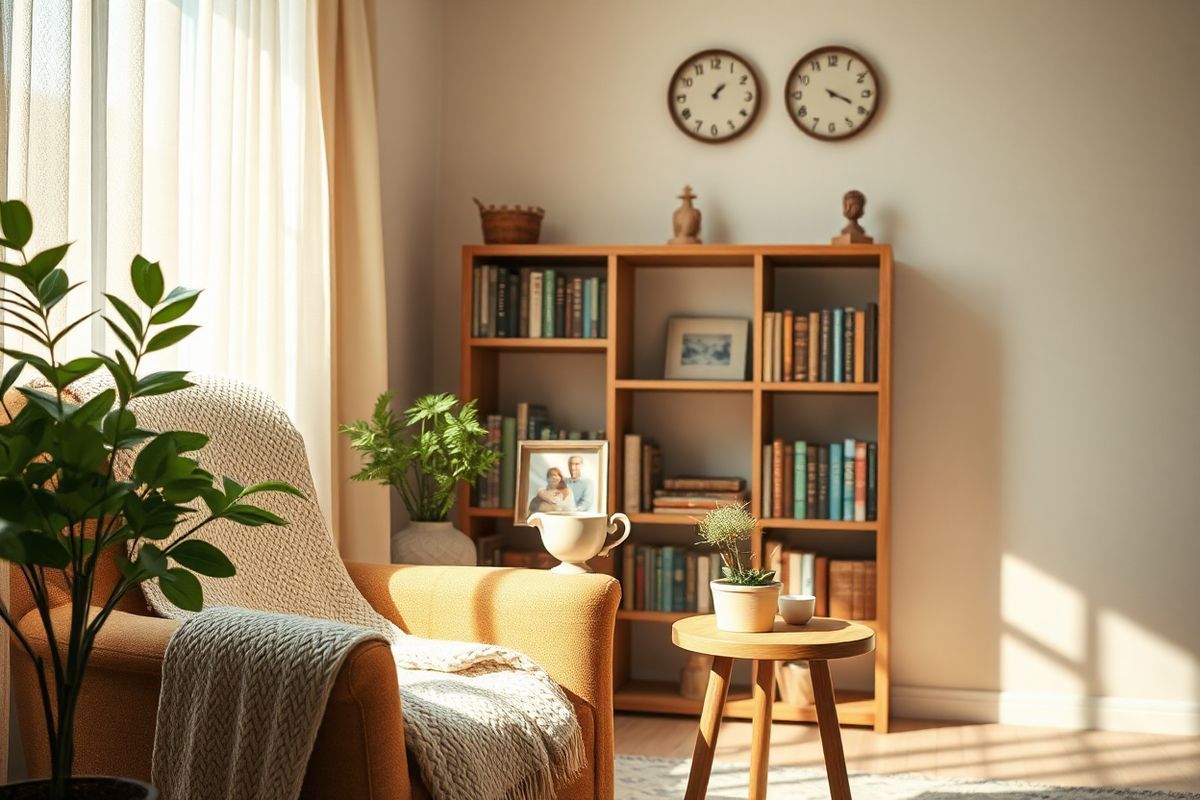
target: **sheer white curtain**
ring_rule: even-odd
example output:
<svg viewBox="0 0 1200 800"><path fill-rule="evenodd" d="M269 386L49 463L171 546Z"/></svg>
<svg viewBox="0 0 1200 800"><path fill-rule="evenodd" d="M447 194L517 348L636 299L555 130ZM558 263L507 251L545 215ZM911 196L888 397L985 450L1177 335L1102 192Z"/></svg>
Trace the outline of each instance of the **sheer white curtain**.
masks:
<svg viewBox="0 0 1200 800"><path fill-rule="evenodd" d="M35 216L34 249L74 241L66 267L73 280L87 279L89 291L78 290L61 313L72 318L100 304L104 291L127 295L129 261L136 252L161 263L168 282L205 290L189 319L203 327L153 366L231 375L259 385L282 403L304 434L323 508L330 512L331 410L329 203L320 105L315 4L291 0L0 0L0 62L4 86L0 104L0 196L25 199ZM82 353L109 343L102 321L77 329L67 351ZM22 348L19 338L5 332L6 346Z"/></svg>

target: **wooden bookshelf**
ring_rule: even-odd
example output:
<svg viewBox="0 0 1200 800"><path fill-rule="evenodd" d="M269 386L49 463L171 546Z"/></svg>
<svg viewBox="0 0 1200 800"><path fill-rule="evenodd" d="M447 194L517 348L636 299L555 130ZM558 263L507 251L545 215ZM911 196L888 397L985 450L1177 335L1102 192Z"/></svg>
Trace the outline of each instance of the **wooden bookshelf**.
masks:
<svg viewBox="0 0 1200 800"><path fill-rule="evenodd" d="M608 511L620 510L623 495L624 433L654 436L655 431L636 428L633 399L641 393L674 393L702 401L705 393L749 396L749 485L753 510L762 509L763 485L761 447L775 436L775 402L873 403L873 430L878 449L877 484L877 521L861 522L797 519L763 519L751 542L756 555L761 555L764 530L773 540L799 536L818 547L834 547L840 541L872 541L876 568L877 619L864 621L877 632L872 692L837 692L840 723L867 726L886 733L889 724L890 694L891 391L892 381L893 260L889 245L501 245L463 247L462 270L460 396L478 399L480 412L512 414L516 409L499 407L500 361L505 353L576 353L589 358L603 357L604 427L609 443ZM754 286L749 378L741 381L680 381L636 374L635 326L637 270L648 269L736 268ZM878 303L878 383L767 382L762 380L763 313L787 307L776 302L776 285L810 269L872 287L870 299ZM607 277L607 339L472 338L472 272L476 265L495 263L510 267L581 268ZM620 710L696 715L702 702L681 697L675 683L633 679L631 671L631 626L656 625L669 642L669 625L689 613L623 610L618 613L614 661L615 707ZM484 535L512 516L512 510L471 507L469 487L461 487L458 499L459 526L473 537ZM687 515L630 514L634 526L630 542L652 542L659 526L689 525ZM774 703L775 720L815 722L812 708ZM725 711L728 717L751 718L749 693L734 689ZM594 568L608 572L619 571L620 555L596 560ZM842 430L828 430L829 440L844 438Z"/></svg>

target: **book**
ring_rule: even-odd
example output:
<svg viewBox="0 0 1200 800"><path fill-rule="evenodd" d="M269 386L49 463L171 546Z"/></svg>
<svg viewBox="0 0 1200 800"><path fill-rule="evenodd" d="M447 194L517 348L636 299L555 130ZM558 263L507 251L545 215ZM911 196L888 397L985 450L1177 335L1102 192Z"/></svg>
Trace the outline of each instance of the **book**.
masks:
<svg viewBox="0 0 1200 800"><path fill-rule="evenodd" d="M820 310L820 333L819 350L820 356L819 379L822 383L832 381L832 361L833 355L831 337L832 339L832 312L828 309Z"/></svg>
<svg viewBox="0 0 1200 800"><path fill-rule="evenodd" d="M783 492L782 517L793 517L794 501L794 482L793 478L795 457L794 452L794 447L792 443L783 443L783 462L780 477Z"/></svg>
<svg viewBox="0 0 1200 800"><path fill-rule="evenodd" d="M725 501L736 503L745 503L749 498L749 492L744 490L727 492L717 491L691 490L680 490L656 488L653 493L654 497L674 497L678 498L693 497Z"/></svg>
<svg viewBox="0 0 1200 800"><path fill-rule="evenodd" d="M541 337L546 338L553 338L555 330L554 323L556 271L552 269L543 270L542 284L542 316Z"/></svg>
<svg viewBox="0 0 1200 800"><path fill-rule="evenodd" d="M635 569L636 573L635 586L635 609L642 610L648 608L647 585L647 570L646 565L648 548L640 545L635 547Z"/></svg>
<svg viewBox="0 0 1200 800"><path fill-rule="evenodd" d="M762 381L769 382L773 380L773 352L774 330L774 312L764 312L764 326L762 344Z"/></svg>
<svg viewBox="0 0 1200 800"><path fill-rule="evenodd" d="M805 502L806 519L812 519L819 518L819 508L817 498L818 477L817 473L818 467L817 445L808 443L807 447L805 479L806 483Z"/></svg>
<svg viewBox="0 0 1200 800"><path fill-rule="evenodd" d="M855 309L848 307L843 312L844 327L843 364L843 382L853 382L855 364L854 360L855 346Z"/></svg>
<svg viewBox="0 0 1200 800"><path fill-rule="evenodd" d="M817 466L817 509L815 519L829 519L829 445L819 445L817 451L818 455Z"/></svg>
<svg viewBox="0 0 1200 800"><path fill-rule="evenodd" d="M784 446L782 438L776 438L773 442L771 448L771 459L772 509L771 518L781 518L783 514L784 495L783 486L784 452Z"/></svg>
<svg viewBox="0 0 1200 800"><path fill-rule="evenodd" d="M575 275L572 279L571 329L573 338L583 338L583 278Z"/></svg>
<svg viewBox="0 0 1200 800"><path fill-rule="evenodd" d="M809 381L808 363L809 337L808 329L809 325L809 319L808 315L798 313L794 316L793 327L793 381Z"/></svg>
<svg viewBox="0 0 1200 800"><path fill-rule="evenodd" d="M834 521L840 521L842 517L842 488L844 484L843 479L843 452L841 443L833 443L828 446L829 450L829 461L827 473L828 487L828 514L823 518Z"/></svg>
<svg viewBox="0 0 1200 800"><path fill-rule="evenodd" d="M854 382L859 383L865 382L865 340L866 336L865 327L866 312L858 309L854 314L854 329L855 333L854 350Z"/></svg>
<svg viewBox="0 0 1200 800"><path fill-rule="evenodd" d="M625 434L623 441L624 472L623 477L623 509L626 514L633 514L642 510L641 501L641 478L642 436L635 434Z"/></svg>
<svg viewBox="0 0 1200 800"><path fill-rule="evenodd" d="M814 594L816 598L815 611L815 616L829 616L829 590L828 586L829 574L829 559L825 556L816 556L814 564Z"/></svg>
<svg viewBox="0 0 1200 800"><path fill-rule="evenodd" d="M792 381L794 376L794 330L793 311L785 310L782 314L782 363L781 380L786 381Z"/></svg>
<svg viewBox="0 0 1200 800"><path fill-rule="evenodd" d="M855 464L856 444L855 439L846 439L843 445L842 500L843 501L841 517L842 521L853 521L854 514Z"/></svg>
<svg viewBox="0 0 1200 800"><path fill-rule="evenodd" d="M851 619L859 620L865 619L864 613L866 609L866 578L865 563L861 561L853 561L852 566L851 603Z"/></svg>
<svg viewBox="0 0 1200 800"><path fill-rule="evenodd" d="M784 557L783 542L776 540L768 540L764 539L762 544L763 548L763 563L766 569L775 573L775 579L783 582L784 576Z"/></svg>
<svg viewBox="0 0 1200 800"><path fill-rule="evenodd" d="M772 493L773 480L772 475L772 444L764 444L762 462L762 506L761 516L769 519L772 515L773 502Z"/></svg>
<svg viewBox="0 0 1200 800"><path fill-rule="evenodd" d="M866 382L875 382L879 381L878 366L878 303L867 303L865 315L864 372Z"/></svg>
<svg viewBox="0 0 1200 800"><path fill-rule="evenodd" d="M832 311L831 320L831 342L832 346L830 380L834 382L843 382L844 320L844 309L835 307Z"/></svg>
<svg viewBox="0 0 1200 800"><path fill-rule="evenodd" d="M556 274L555 279L555 297L553 317L553 336L559 338L565 337L565 293L567 278L561 274Z"/></svg>
<svg viewBox="0 0 1200 800"><path fill-rule="evenodd" d="M599 338L600 334L599 330L600 286L600 280L596 276L590 279L592 286L590 315L591 323L591 338Z"/></svg>
<svg viewBox="0 0 1200 800"><path fill-rule="evenodd" d="M815 566L816 554L808 551L802 553L800 594L815 595Z"/></svg>
<svg viewBox="0 0 1200 800"><path fill-rule="evenodd" d="M793 442L794 461L792 474L793 494L792 517L796 519L805 519L807 515L807 444L802 441Z"/></svg>
<svg viewBox="0 0 1200 800"><path fill-rule="evenodd" d="M504 274L497 275L496 290L495 313L495 337L507 337L508 331L508 284Z"/></svg>
<svg viewBox="0 0 1200 800"><path fill-rule="evenodd" d="M477 265L472 268L472 310L471 337L480 337L481 301L482 294L480 290L480 277L482 270L481 266Z"/></svg>
<svg viewBox="0 0 1200 800"><path fill-rule="evenodd" d="M517 449L517 420L513 417L505 416L502 421L501 444L502 459L499 491L501 507L512 507L515 502L515 484Z"/></svg>
<svg viewBox="0 0 1200 800"><path fill-rule="evenodd" d="M636 597L635 581L636 569L634 563L634 547L624 545L621 549L621 570L622 610L634 610Z"/></svg>
<svg viewBox="0 0 1200 800"><path fill-rule="evenodd" d="M853 619L852 604L854 562L843 560L830 560L829 565L828 616L845 620Z"/></svg>
<svg viewBox="0 0 1200 800"><path fill-rule="evenodd" d="M519 336L525 338L529 337L530 305L529 301L531 268L525 266L519 270L519 282L520 286L519 293Z"/></svg>
<svg viewBox="0 0 1200 800"><path fill-rule="evenodd" d="M715 477L681 476L680 477L665 479L661 488L675 490L733 491L739 491L744 489L744 479L729 477Z"/></svg>
<svg viewBox="0 0 1200 800"><path fill-rule="evenodd" d="M697 556L697 578L695 610L700 614L712 613L711 595L709 583L711 579L712 565L710 561L716 557L708 553Z"/></svg>
<svg viewBox="0 0 1200 800"><path fill-rule="evenodd" d="M808 376L808 381L813 382L820 380L820 341L821 319L819 312L809 312Z"/></svg>
<svg viewBox="0 0 1200 800"><path fill-rule="evenodd" d="M688 610L687 601L687 566L686 553L682 548L672 547L672 574L671 585L672 601L670 610L678 612Z"/></svg>
<svg viewBox="0 0 1200 800"><path fill-rule="evenodd" d="M658 446L650 442L644 441L642 447L642 475L641 498L642 508L651 509L653 504L654 491L662 481L662 454Z"/></svg>
<svg viewBox="0 0 1200 800"><path fill-rule="evenodd" d="M599 288L598 295L599 299L598 314L598 338L607 338L608 316L608 307L607 282L602 279L599 283Z"/></svg>
<svg viewBox="0 0 1200 800"><path fill-rule="evenodd" d="M529 302L529 338L541 338L543 329L543 272L534 270L530 275Z"/></svg>
<svg viewBox="0 0 1200 800"><path fill-rule="evenodd" d="M866 507L866 520L871 521L877 520L877 444L871 441L867 446L867 484Z"/></svg>
<svg viewBox="0 0 1200 800"><path fill-rule="evenodd" d="M669 508L698 509L708 510L736 504L739 501L710 497L685 497L660 496L652 498L652 505L654 510Z"/></svg>
<svg viewBox="0 0 1200 800"><path fill-rule="evenodd" d="M685 558L685 589L683 605L679 610L688 611L697 609L698 555L695 551L687 551Z"/></svg>
<svg viewBox="0 0 1200 800"><path fill-rule="evenodd" d="M854 467L853 520L862 522L867 520L866 510L867 506L867 442L856 442L855 447Z"/></svg>
<svg viewBox="0 0 1200 800"><path fill-rule="evenodd" d="M784 559L784 594L801 594L805 593L802 588L803 582L802 570L803 566L803 553L799 551L786 551Z"/></svg>

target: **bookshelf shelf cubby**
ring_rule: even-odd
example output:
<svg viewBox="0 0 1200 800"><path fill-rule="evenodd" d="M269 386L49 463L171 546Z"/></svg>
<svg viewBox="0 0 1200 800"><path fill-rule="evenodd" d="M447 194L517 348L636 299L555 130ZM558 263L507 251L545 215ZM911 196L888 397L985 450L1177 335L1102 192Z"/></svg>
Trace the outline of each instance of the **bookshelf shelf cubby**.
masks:
<svg viewBox="0 0 1200 800"><path fill-rule="evenodd" d="M513 398L543 403L541 396L519 396L529 382L546 392L547 375L570 374L574 401L595 397L595 405L587 405L588 429L602 429L609 444L608 512L623 510L624 434L661 437L668 474L681 474L681 466L697 472L719 458L725 474L746 477L752 511L761 518L766 487L762 448L778 437L788 441L837 442L850 437L877 443L876 519L868 522L764 517L750 542L755 556L762 557L765 539L839 558L875 559L875 618L864 621L877 632L876 653L864 657L870 691L837 691L839 722L888 731L890 703L890 632L892 296L893 264L889 245L473 245L462 248L461 397L477 399L481 415L513 413ZM606 338L538 338L472 337L474 268L485 265L553 270L604 279ZM763 367L765 315L774 311L804 314L866 303L878 304L876 374L856 382L770 380ZM691 381L662 379L665 320L672 315L749 317L752 326L745 381ZM669 625L691 612L621 609L614 638L614 706L621 711L698 715L702 701L681 697L677 682L646 679L634 656L652 640L671 656ZM689 515L642 512L629 514L634 528L628 544L690 546L694 539ZM512 508L473 508L468 486L458 494L459 526L474 538L497 534L532 542L511 526ZM749 693L734 685L725 715L748 719L753 715ZM774 702L775 720L814 722L814 709ZM714 432L674 420L676 414L720 420L720 443L709 442ZM591 563L597 571L618 574L623 560L618 553Z"/></svg>

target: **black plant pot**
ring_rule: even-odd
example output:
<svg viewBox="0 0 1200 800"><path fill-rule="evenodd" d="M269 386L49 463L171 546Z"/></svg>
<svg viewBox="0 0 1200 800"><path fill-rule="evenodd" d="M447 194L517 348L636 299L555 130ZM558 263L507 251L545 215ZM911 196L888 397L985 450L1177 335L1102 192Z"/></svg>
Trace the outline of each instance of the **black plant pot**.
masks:
<svg viewBox="0 0 1200 800"><path fill-rule="evenodd" d="M159 800L159 791L152 785L131 779L106 777L76 777L71 780L71 800ZM14 783L0 786L0 800L46 800L49 796L50 781L46 780L34 780Z"/></svg>

